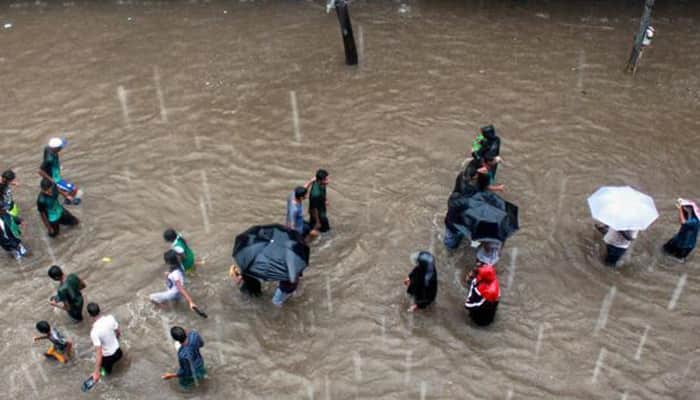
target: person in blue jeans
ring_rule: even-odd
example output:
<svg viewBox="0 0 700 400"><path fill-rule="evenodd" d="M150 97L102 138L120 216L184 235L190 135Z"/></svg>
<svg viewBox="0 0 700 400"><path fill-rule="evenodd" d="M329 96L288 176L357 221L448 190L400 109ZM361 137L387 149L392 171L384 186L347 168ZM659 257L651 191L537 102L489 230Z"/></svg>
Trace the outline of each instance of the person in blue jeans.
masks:
<svg viewBox="0 0 700 400"><path fill-rule="evenodd" d="M170 331L172 338L180 344L178 351L179 370L175 373L166 373L162 375L162 379L167 380L177 378L181 387L186 388L190 388L194 385L198 385L198 382L207 377L207 371L200 350L204 346L204 342L198 332L194 330L187 332L184 328L177 326L173 326Z"/></svg>
<svg viewBox="0 0 700 400"><path fill-rule="evenodd" d="M280 281L278 287L275 292L273 296L272 303L277 306L280 307L291 297L296 290L298 285L298 277L295 282L287 281Z"/></svg>

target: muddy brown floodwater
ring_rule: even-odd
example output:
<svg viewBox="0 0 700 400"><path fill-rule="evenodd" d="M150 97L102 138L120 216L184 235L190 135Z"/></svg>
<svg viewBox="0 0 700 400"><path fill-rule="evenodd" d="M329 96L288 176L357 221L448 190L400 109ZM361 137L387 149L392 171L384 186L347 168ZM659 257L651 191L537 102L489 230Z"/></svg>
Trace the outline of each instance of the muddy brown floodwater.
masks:
<svg viewBox="0 0 700 400"><path fill-rule="evenodd" d="M15 167L22 182L15 195L28 224L24 235L32 256L20 263L2 254L0 282L2 399L55 399L76 397L93 364L88 322L76 325L46 304L56 287L45 273L54 261L87 281L86 296L121 321L126 359L114 375L98 385L89 397L107 399L231 398L246 399L700 399L700 280L698 256L681 265L660 255L660 247L678 228L673 200L679 197L699 199L700 108L698 4L659 1L654 13L657 36L634 79L622 73L642 9L641 2L355 1L350 7L361 60L358 68L345 67L337 19L318 1L191 2L5 2L0 5L0 34L0 168ZM501 133L504 164L498 173L508 199L521 207L521 230L508 242L498 268L503 296L495 324L482 330L469 323L462 306L464 290L458 283L474 256L466 246L450 255L441 244L446 199L478 126L493 122ZM320 167L330 170L329 211L334 231L313 245L311 263L298 294L279 310L269 302L275 285L266 285L263 299L245 299L227 280L233 236L253 224L283 222L287 194ZM600 263L602 245L589 217L585 197L605 184L630 184L654 196L661 216L635 243L629 259L616 271ZM48 240L35 210L41 152L48 137L61 134L70 141L62 157L65 174L85 187L84 204L74 209L83 226ZM181 231L206 264L190 280L190 291L211 317L203 321L182 305L160 311L149 304L148 294L162 289L162 231L170 225ZM177 365L167 328L174 323L199 330L206 343L203 352L211 378L188 394L159 376ZM401 280L410 270L408 254L419 249L435 251L441 287L433 309L410 316ZM43 360L44 345L32 345L35 321L48 318L76 342L76 358L65 367Z"/></svg>

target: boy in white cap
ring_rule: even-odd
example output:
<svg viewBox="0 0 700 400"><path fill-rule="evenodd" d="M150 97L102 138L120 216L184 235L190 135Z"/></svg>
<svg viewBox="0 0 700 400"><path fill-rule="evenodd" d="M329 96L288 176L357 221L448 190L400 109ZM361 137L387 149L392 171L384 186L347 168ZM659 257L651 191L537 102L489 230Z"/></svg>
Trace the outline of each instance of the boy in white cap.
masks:
<svg viewBox="0 0 700 400"><path fill-rule="evenodd" d="M81 202L80 198L81 192L76 184L70 183L63 179L61 175L61 169L59 157L59 153L68 142L64 139L54 137L50 139L48 145L44 150L43 161L39 170L39 175L55 184L59 190L59 193L65 197L65 203L77 205Z"/></svg>

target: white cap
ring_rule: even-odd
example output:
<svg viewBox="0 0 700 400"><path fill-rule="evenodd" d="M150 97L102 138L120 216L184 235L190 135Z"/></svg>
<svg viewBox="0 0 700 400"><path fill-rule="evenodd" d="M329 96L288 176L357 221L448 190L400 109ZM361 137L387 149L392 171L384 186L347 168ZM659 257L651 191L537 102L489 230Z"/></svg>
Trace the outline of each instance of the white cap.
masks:
<svg viewBox="0 0 700 400"><path fill-rule="evenodd" d="M61 148L65 146L66 141L60 138L57 138L55 137L50 139L48 144L50 148Z"/></svg>

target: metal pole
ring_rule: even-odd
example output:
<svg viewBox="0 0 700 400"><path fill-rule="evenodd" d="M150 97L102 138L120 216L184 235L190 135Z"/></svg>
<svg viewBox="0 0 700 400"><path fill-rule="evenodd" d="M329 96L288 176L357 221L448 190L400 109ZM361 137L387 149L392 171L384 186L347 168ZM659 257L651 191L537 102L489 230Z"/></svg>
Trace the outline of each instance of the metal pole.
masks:
<svg viewBox="0 0 700 400"><path fill-rule="evenodd" d="M642 44L644 39L646 30L650 26L652 9L656 0L646 0L642 17L641 17L639 30L635 38L634 44L626 68L626 72L632 73L636 72L637 65L641 56L643 48Z"/></svg>
<svg viewBox="0 0 700 400"><path fill-rule="evenodd" d="M335 0L335 7L341 30L344 45L346 62L347 65L358 65L358 58L357 51L347 4L346 0Z"/></svg>

